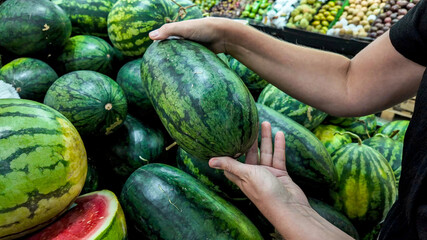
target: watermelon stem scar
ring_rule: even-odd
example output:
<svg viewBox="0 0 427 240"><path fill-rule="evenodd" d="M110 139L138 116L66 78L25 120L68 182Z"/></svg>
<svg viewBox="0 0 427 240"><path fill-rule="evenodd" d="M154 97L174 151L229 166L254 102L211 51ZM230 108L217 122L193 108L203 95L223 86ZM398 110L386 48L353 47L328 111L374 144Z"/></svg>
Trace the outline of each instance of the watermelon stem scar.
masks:
<svg viewBox="0 0 427 240"><path fill-rule="evenodd" d="M165 150L167 151L171 149L172 148L178 144L175 142L171 144L167 147L166 148Z"/></svg>
<svg viewBox="0 0 427 240"><path fill-rule="evenodd" d="M179 6L179 13L177 17L173 20L171 20L171 19L167 17L166 20L167 23L177 22L180 16L181 19L185 18L186 14L187 16L187 12L186 10L192 7L197 6L196 4L190 6L184 7L178 3L174 0L170 0L174 3Z"/></svg>
<svg viewBox="0 0 427 240"><path fill-rule="evenodd" d="M107 103L105 106L105 109L109 111L110 110L112 109L112 104L111 103Z"/></svg>

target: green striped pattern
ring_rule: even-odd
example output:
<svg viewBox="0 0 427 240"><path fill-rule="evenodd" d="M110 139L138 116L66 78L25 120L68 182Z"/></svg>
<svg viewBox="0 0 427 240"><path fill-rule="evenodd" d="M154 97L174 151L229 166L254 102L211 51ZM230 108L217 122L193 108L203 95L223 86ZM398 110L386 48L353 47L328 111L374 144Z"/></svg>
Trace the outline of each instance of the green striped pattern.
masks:
<svg viewBox="0 0 427 240"><path fill-rule="evenodd" d="M171 166L162 164L148 164L135 171L127 181L121 194L121 201L129 226L135 228L141 236L151 239L163 239L167 240L174 239L232 239L237 240L262 239L258 230L242 212L207 188L203 184L184 172Z"/></svg>
<svg viewBox="0 0 427 240"><path fill-rule="evenodd" d="M127 230L124 214L119 202L115 194L108 190L101 190L103 191L92 192L78 197L75 202L76 206L69 210L59 219L47 227L35 234L25 239L28 240L53 239L75 239L112 240L126 240ZM93 212L95 209L99 209L102 211ZM105 210L105 212L100 212Z"/></svg>
<svg viewBox="0 0 427 240"><path fill-rule="evenodd" d="M108 77L100 73L83 70L69 73L59 78L50 88L45 96L44 103L60 112L70 120L82 135L109 135L122 124L127 114L127 103L123 91L118 84Z"/></svg>
<svg viewBox="0 0 427 240"><path fill-rule="evenodd" d="M196 178L206 186L220 195L226 198L246 198L246 197L236 184L224 177L224 173L222 170L216 169L209 167L208 160L210 159L198 159L193 156L189 154L179 147L176 155L177 167L182 170ZM238 160L241 162L245 162L245 157L241 156Z"/></svg>
<svg viewBox="0 0 427 240"><path fill-rule="evenodd" d="M111 76L113 75L113 63L115 52L113 48L104 40L97 37L85 35L78 35L69 39L62 52L57 58L55 63L61 73L63 74L79 70L91 70Z"/></svg>
<svg viewBox="0 0 427 240"><path fill-rule="evenodd" d="M72 27L72 31L73 35L91 35L101 37L108 37L107 26L107 19L108 15L112 8L114 4L117 0L52 0L52 2L56 4L64 10L71 21Z"/></svg>
<svg viewBox="0 0 427 240"><path fill-rule="evenodd" d="M271 108L284 115L299 123L305 127L310 130L314 128L320 124L327 116L327 114L301 102L290 96L284 92L277 88L271 84L268 84L262 91L257 101L259 103Z"/></svg>
<svg viewBox="0 0 427 240"><path fill-rule="evenodd" d="M362 235L368 231L382 220L383 220L394 202L397 194L394 174L388 162L379 152L368 146L356 143L351 143L346 145L334 153L332 160L338 172L338 191L331 193L335 203L334 207L345 214L353 223Z"/></svg>
<svg viewBox="0 0 427 240"><path fill-rule="evenodd" d="M152 42L148 36L149 32L155 29L160 28L163 24L167 23L167 19L173 20L178 17L179 7L170 0L158 0L154 1L148 0L117 0L108 16L108 34L110 39L114 46L120 50L125 56L141 56ZM179 20L185 20L198 18L202 18L202 11L197 7L193 7L188 9L187 10L187 14L183 19L179 18ZM177 2L184 7L193 5L192 1L186 0L177 0Z"/></svg>
<svg viewBox="0 0 427 240"><path fill-rule="evenodd" d="M127 115L123 127L119 128L116 133L107 139L108 147L106 157L116 175L120 177L124 183L133 171L140 167L158 159L160 155L164 150L165 146L165 140L163 134L160 130L141 122L130 115Z"/></svg>
<svg viewBox="0 0 427 240"><path fill-rule="evenodd" d="M288 171L294 181L298 183L308 193L313 190L326 191L335 186L337 179L337 175L329 154L323 144L317 139L315 135L298 123L274 110L258 103L257 104L260 125L264 121L270 122L272 129L272 137L273 143L275 134L279 131L284 132L286 139L286 162Z"/></svg>
<svg viewBox="0 0 427 240"><path fill-rule="evenodd" d="M309 203L312 208L321 216L334 225L355 239L359 239L359 235L356 229L349 219L341 213L339 212L331 206L319 200L311 198L309 198Z"/></svg>
<svg viewBox="0 0 427 240"><path fill-rule="evenodd" d="M397 140L403 143L404 141L404 137L406 133L407 129L409 125L409 120L396 120L386 124L377 131L379 133L381 133L390 136L393 132L394 131L399 130L399 132L392 138L395 140Z"/></svg>
<svg viewBox="0 0 427 240"><path fill-rule="evenodd" d="M149 119L155 112L150 100L144 90L141 79L141 63L142 59L140 58L135 60L134 60L127 63L121 68L117 75L116 81L122 88L126 96L127 101L128 105L129 111L137 116L139 116L144 119Z"/></svg>
<svg viewBox="0 0 427 240"><path fill-rule="evenodd" d="M377 124L376 121L376 116L373 114L369 115L360 117L337 117L329 116L327 120L328 120L328 122L341 127L348 131L349 131L356 134L362 138L362 139L366 139L367 138L372 137L375 132Z"/></svg>
<svg viewBox="0 0 427 240"><path fill-rule="evenodd" d="M338 133L343 133L346 131L342 128L334 125L324 125L322 124L313 129L313 132L318 139L322 142L329 154L331 154L337 150L344 145L352 142L352 140L350 136L346 134L343 135Z"/></svg>
<svg viewBox="0 0 427 240"><path fill-rule="evenodd" d="M33 101L20 99L0 99L0 229L0 238L9 236L10 238L18 237L26 232L34 231L49 223L52 219L62 213L81 191L86 177L87 165L86 152L79 134L73 126L65 117L54 110L42 104Z"/></svg>
<svg viewBox="0 0 427 240"><path fill-rule="evenodd" d="M403 143L399 141L393 140L388 137L381 134L378 134L371 138L364 140L363 144L367 145L373 148L381 153L389 163L394 173L396 180L397 186L400 179L401 171L402 158L403 150Z"/></svg>
<svg viewBox="0 0 427 240"><path fill-rule="evenodd" d="M29 99L37 101L42 101L46 93L49 88L58 77L56 73L49 65L42 61L32 58L18 58L7 64L0 69L0 79L12 85L16 90L21 98Z"/></svg>
<svg viewBox="0 0 427 240"><path fill-rule="evenodd" d="M71 23L64 11L56 5L48 0L9 0L0 7L0 45L15 54L19 55L38 54L37 57L47 58L51 56L61 47L62 47L71 35Z"/></svg>
<svg viewBox="0 0 427 240"><path fill-rule="evenodd" d="M144 88L164 126L172 138L186 151L197 158L206 159L216 156L229 156L237 158L248 150L257 137L258 131L258 117L255 103L249 91L237 75L230 69L212 51L197 43L185 40L167 40L153 43L144 55L141 69Z"/></svg>
<svg viewBox="0 0 427 240"><path fill-rule="evenodd" d="M248 88L248 89L252 91L261 92L268 84L268 82L263 79L258 75L236 59L230 56L228 61L230 68L236 72L241 78Z"/></svg>

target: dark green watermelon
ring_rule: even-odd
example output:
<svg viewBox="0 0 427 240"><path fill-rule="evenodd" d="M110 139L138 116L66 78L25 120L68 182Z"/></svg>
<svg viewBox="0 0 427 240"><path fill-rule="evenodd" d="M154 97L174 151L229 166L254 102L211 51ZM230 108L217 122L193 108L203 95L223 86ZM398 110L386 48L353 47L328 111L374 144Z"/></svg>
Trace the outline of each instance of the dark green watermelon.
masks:
<svg viewBox="0 0 427 240"><path fill-rule="evenodd" d="M130 0L118 0L114 5L108 16L108 34L110 39L114 46L120 50L125 56L141 56L153 41L148 37L149 32L161 27L164 24L173 20L185 20L198 18L202 18L202 11L197 7L192 7L186 10L186 14L184 18L179 16L179 6L170 0L155 0L157 1L143 0L138 1ZM186 0L176 0L181 6L185 7L193 5L192 1Z"/></svg>
<svg viewBox="0 0 427 240"><path fill-rule="evenodd" d="M34 100L37 101L43 101L43 99L50 86L58 79L58 75L56 73L49 65L42 61L37 59L31 58L18 58L7 64L0 69L0 79L12 85L16 90L19 94L21 98Z"/></svg>
<svg viewBox="0 0 427 240"><path fill-rule="evenodd" d="M89 193L98 190L98 186L99 176L95 163L91 162L89 158L88 159L88 168L86 178L81 194Z"/></svg>
<svg viewBox="0 0 427 240"><path fill-rule="evenodd" d="M397 187L400 179L403 149L403 143L399 141L390 138L382 134L377 134L373 137L365 140L362 143L369 146L380 152L386 159L389 163L395 175Z"/></svg>
<svg viewBox="0 0 427 240"><path fill-rule="evenodd" d="M360 117L339 117L329 116L327 119L328 122L341 127L348 131L349 131L356 134L363 139L367 138L372 137L376 130L377 123L376 120L376 116L373 114L369 115Z"/></svg>
<svg viewBox="0 0 427 240"><path fill-rule="evenodd" d="M207 187L228 199L232 198L233 199L239 198L248 199L243 193L238 187L238 186L229 180L224 176L224 171L222 170L211 168L208 163L208 159L198 159L191 155L186 152L182 148L178 148L177 155L176 154L177 167L191 175L203 183ZM245 157L243 156L238 159L240 162L244 162Z"/></svg>
<svg viewBox="0 0 427 240"><path fill-rule="evenodd" d="M64 10L71 21L72 27L72 31L73 35L91 35L101 37L108 37L107 26L107 19L108 15L112 8L114 4L117 0L50 0L53 2Z"/></svg>
<svg viewBox="0 0 427 240"><path fill-rule="evenodd" d="M141 79L141 64L142 58L128 62L119 71L117 76L116 81L122 88L125 94L127 99L129 112L137 116L142 119L146 119L148 120L155 115L155 111L152 105L150 100L144 90ZM160 121L158 118L154 119Z"/></svg>
<svg viewBox="0 0 427 240"><path fill-rule="evenodd" d="M79 70L90 70L105 74L112 77L114 68L113 66L115 54L114 49L104 40L95 36L83 35L79 35L71 38L67 42L62 52L55 61L55 65L59 72L63 74Z"/></svg>
<svg viewBox="0 0 427 240"><path fill-rule="evenodd" d="M158 239L223 239L243 240L252 239L263 239L258 230L242 212L210 190L197 180L181 170L165 164L148 164L135 171L129 178L123 188L120 199L127 219L128 226L139 232L139 238Z"/></svg>
<svg viewBox="0 0 427 240"><path fill-rule="evenodd" d="M69 119L82 135L109 135L121 125L126 117L127 111L127 105L124 93L120 86L110 78L103 74L92 71L83 70L69 73L59 78L49 89L44 99L44 103L60 112Z"/></svg>
<svg viewBox="0 0 427 240"><path fill-rule="evenodd" d="M396 120L386 124L380 128L379 128L377 132L380 133L390 136L393 132L398 130L399 131L395 136L394 134L393 139L402 142L404 141L404 137L405 135L410 122L408 121L410 120Z"/></svg>
<svg viewBox="0 0 427 240"><path fill-rule="evenodd" d="M301 186L306 193L310 195L324 192L335 187L337 180L337 174L329 154L323 144L317 139L315 135L298 123L274 110L258 103L257 104L260 125L264 121L270 122L272 130L272 135L273 143L275 135L279 131L284 132L286 140L286 163L289 174L296 183Z"/></svg>
<svg viewBox="0 0 427 240"><path fill-rule="evenodd" d="M164 126L172 138L186 151L197 158L206 159L217 156L230 156L236 158L247 152L256 139L258 132L258 116L254 100L247 88L236 74L210 50L200 44L186 40L167 40L154 42L143 56L141 71L144 88Z"/></svg>
<svg viewBox="0 0 427 240"><path fill-rule="evenodd" d="M247 67L236 59L230 56L228 59L228 63L231 69L235 71L243 81L248 88L252 93L254 95L259 95L264 88L268 85L268 82L260 77L260 76Z"/></svg>
<svg viewBox="0 0 427 240"><path fill-rule="evenodd" d="M349 219L341 213L339 212L331 206L319 200L312 198L308 198L311 207L321 216L334 225L355 239L359 239L359 235L356 229Z"/></svg>
<svg viewBox="0 0 427 240"><path fill-rule="evenodd" d="M343 133L346 131L342 128L334 125L324 125L322 124L313 129L313 132L318 139L323 143L329 154L331 154L344 145L352 142L352 140L350 136L345 134L337 134L339 133Z"/></svg>
<svg viewBox="0 0 427 240"><path fill-rule="evenodd" d="M271 84L268 84L262 91L257 101L257 102L273 109L297 122L305 127L310 130L314 128L320 124L328 115L325 113L301 102L282 91Z"/></svg>
<svg viewBox="0 0 427 240"><path fill-rule="evenodd" d="M65 43L71 35L71 23L66 14L61 8L48 0L9 0L1 5L0 12L0 45L9 51L20 56L25 55L38 55L36 57L47 58L55 54Z"/></svg>
<svg viewBox="0 0 427 240"><path fill-rule="evenodd" d="M162 132L159 130L146 125L130 115L127 115L123 127L119 128L115 134L113 134L106 139L108 148L106 151L106 160L109 164L115 175L124 183L129 176L137 169L140 167L156 160L165 149L165 140Z"/></svg>
<svg viewBox="0 0 427 240"><path fill-rule="evenodd" d="M359 137L359 142L347 144L338 150L333 154L332 159L337 170L339 181L337 185L339 190L331 190L331 195L335 202L334 207L346 215L355 226L361 236L363 236L384 219L395 200L397 193L394 174L390 165L381 153L374 149L368 146L363 144Z"/></svg>

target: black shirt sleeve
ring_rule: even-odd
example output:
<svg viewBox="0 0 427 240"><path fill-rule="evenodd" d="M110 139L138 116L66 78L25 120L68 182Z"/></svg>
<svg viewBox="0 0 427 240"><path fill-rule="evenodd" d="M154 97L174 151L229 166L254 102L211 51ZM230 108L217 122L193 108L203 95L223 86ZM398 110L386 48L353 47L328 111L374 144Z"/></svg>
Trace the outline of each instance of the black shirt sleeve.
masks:
<svg viewBox="0 0 427 240"><path fill-rule="evenodd" d="M426 67L427 63L427 0L422 0L412 9L400 20L395 24L394 24L390 30L390 38L392 44L398 52L407 58Z"/></svg>

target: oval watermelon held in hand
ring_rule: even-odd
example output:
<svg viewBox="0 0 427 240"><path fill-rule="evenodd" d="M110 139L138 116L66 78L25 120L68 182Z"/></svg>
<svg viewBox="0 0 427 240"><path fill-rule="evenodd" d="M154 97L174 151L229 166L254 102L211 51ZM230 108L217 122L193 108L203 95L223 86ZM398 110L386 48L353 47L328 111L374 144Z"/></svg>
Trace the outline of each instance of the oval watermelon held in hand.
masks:
<svg viewBox="0 0 427 240"><path fill-rule="evenodd" d="M163 124L170 135L185 151L199 159L208 159L215 156L230 156L236 158L245 153L250 148L257 137L258 131L258 116L255 102L248 89L237 75L220 59L211 51L200 44L186 40L167 40L154 42L143 56L141 67L142 82L145 90Z"/></svg>
<svg viewBox="0 0 427 240"><path fill-rule="evenodd" d="M47 225L64 212L79 194L84 184L87 171L87 158L85 148L79 134L72 124L61 114L48 106L33 101L21 99L0 99L0 238L13 239L35 231Z"/></svg>
<svg viewBox="0 0 427 240"><path fill-rule="evenodd" d="M59 7L48 0L8 0L1 5L0 12L0 45L9 51L20 56L25 55L33 55L37 54L38 57L47 58L53 55L61 47L62 47L71 35L71 23L65 12Z"/></svg>
<svg viewBox="0 0 427 240"><path fill-rule="evenodd" d="M103 191L92 192L78 197L75 202L76 206L74 206L59 219L39 232L25 239L28 240L68 240L89 239L122 240L126 239L127 231L125 219L123 211L117 198L114 193L108 190L101 190Z"/></svg>
<svg viewBox="0 0 427 240"><path fill-rule="evenodd" d="M123 91L117 83L107 76L97 72L91 71L83 70L69 73L59 78L49 89L44 99L44 103L59 111L70 120L82 135L110 135L116 128L122 124L127 114L127 103Z"/></svg>

